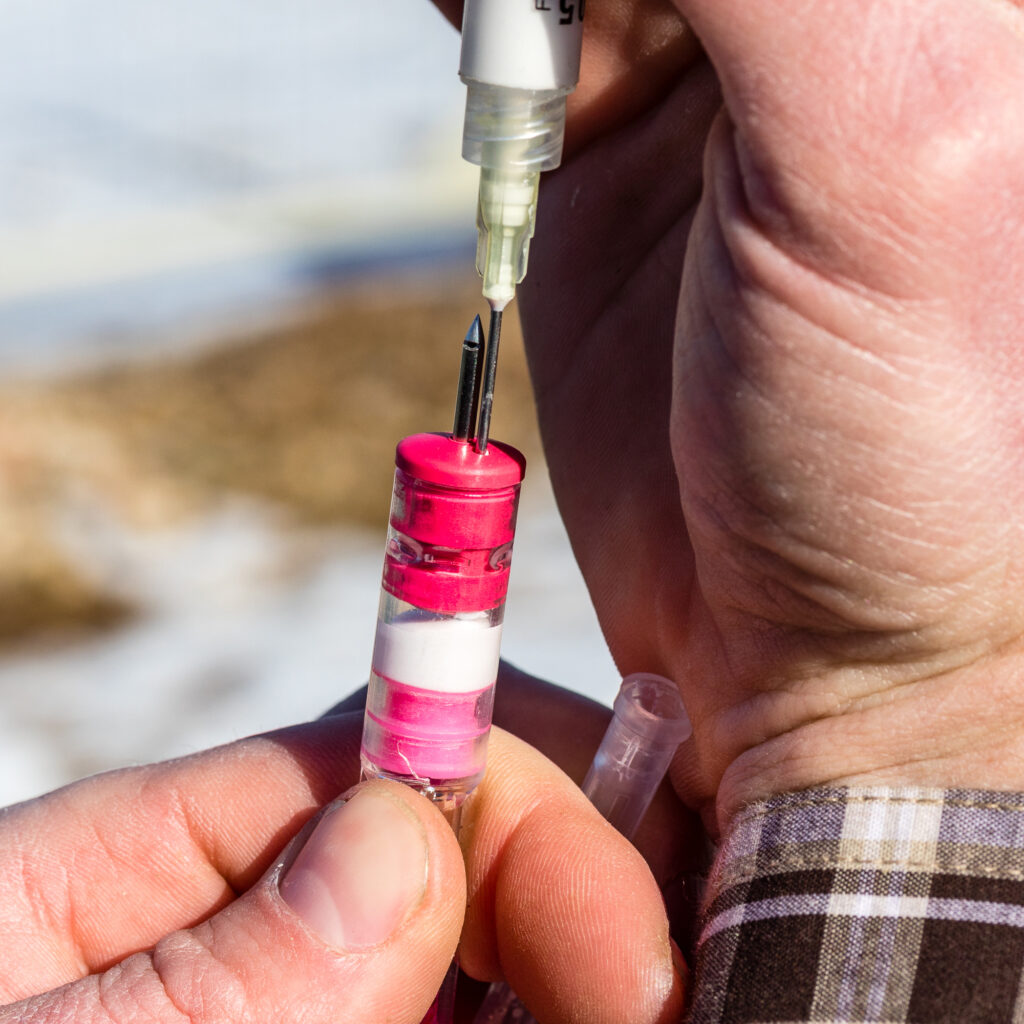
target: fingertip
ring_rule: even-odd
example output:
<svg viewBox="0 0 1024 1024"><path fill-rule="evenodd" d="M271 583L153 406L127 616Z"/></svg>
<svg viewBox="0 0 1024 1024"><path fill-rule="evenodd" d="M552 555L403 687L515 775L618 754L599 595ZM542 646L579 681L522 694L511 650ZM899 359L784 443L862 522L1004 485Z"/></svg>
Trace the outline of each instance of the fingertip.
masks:
<svg viewBox="0 0 1024 1024"><path fill-rule="evenodd" d="M599 816L582 814L583 809L553 805L538 809L519 831L506 852L497 886L496 911L499 959L506 978L539 1019L576 1019L596 1022L629 1020L638 1024L677 1020L682 1009L683 983L674 962L667 917L658 887L641 855Z"/></svg>
<svg viewBox="0 0 1024 1024"><path fill-rule="evenodd" d="M303 887L302 875L313 878L313 888L329 887L333 905L325 912L320 910L320 921L332 914L335 901L342 912L353 911L352 926L320 935L328 944L351 952L394 940L410 943L404 932L415 932L415 941L448 947L453 956L461 929L466 889L465 869L461 850L450 824L431 801L409 787L388 780L371 780L355 786L319 816L315 827L281 875L279 889L282 899L295 910ZM304 906L314 905L307 895Z"/></svg>
<svg viewBox="0 0 1024 1024"><path fill-rule="evenodd" d="M360 1018L418 1024L434 999L456 951L465 907L465 872L460 848L449 824L427 798L395 782L373 781L359 784L321 812L286 851L258 885L204 925L158 944L153 957L172 1006L189 1008L194 1022L230 1016L264 1020L299 1019L327 1024L358 1006ZM224 1013L228 995L244 1009Z"/></svg>
<svg viewBox="0 0 1024 1024"><path fill-rule="evenodd" d="M332 947L349 952L385 942L424 899L429 875L426 827L413 810L383 787L367 786L328 808L282 877L279 886L281 898L315 935Z"/></svg>
<svg viewBox="0 0 1024 1024"><path fill-rule="evenodd" d="M468 899L460 953L461 966L476 979L498 981L504 978L497 943L496 895L499 878L504 868L509 845L524 822L540 805L561 806L568 802L590 807L578 788L546 757L527 743L499 728L492 728L488 751L488 771L465 815L460 836L466 863Z"/></svg>
<svg viewBox="0 0 1024 1024"><path fill-rule="evenodd" d="M489 980L507 979L538 1019L655 1022L678 1019L683 1003L683 982L673 963L666 912L656 882L640 853L596 813L579 789L547 759L515 738L497 732L491 754L489 772L474 809L466 840L470 898L461 948L461 964L471 975Z"/></svg>

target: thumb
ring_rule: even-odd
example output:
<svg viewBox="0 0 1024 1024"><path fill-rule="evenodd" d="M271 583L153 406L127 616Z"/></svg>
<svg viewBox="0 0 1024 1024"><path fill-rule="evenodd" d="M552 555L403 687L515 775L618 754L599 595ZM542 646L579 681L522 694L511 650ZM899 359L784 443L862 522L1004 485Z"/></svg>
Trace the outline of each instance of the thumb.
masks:
<svg viewBox="0 0 1024 1024"><path fill-rule="evenodd" d="M436 994L457 946L465 904L465 872L456 838L442 816L422 797L395 783L373 782L362 786L326 809L304 841L300 838L256 886L213 917L187 931L171 933L148 952L137 954L102 973L0 1010L0 1021L116 1024L145 1018L155 1024L239 1020L255 1022L388 1021L419 1024Z"/></svg>

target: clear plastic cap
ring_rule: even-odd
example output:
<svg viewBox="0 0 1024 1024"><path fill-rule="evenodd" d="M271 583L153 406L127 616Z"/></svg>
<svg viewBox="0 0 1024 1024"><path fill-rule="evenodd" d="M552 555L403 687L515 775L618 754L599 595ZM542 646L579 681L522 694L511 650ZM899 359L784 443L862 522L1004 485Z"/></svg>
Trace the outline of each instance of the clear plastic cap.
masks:
<svg viewBox="0 0 1024 1024"><path fill-rule="evenodd" d="M605 818L628 839L633 835L664 776L678 745L691 735L691 725L676 685L664 677L646 673L638 673L625 677L613 706L614 715L583 784L583 792Z"/></svg>
<svg viewBox="0 0 1024 1024"><path fill-rule="evenodd" d="M613 706L614 715L583 783L583 791L602 815L627 838L631 838L665 775L672 757L679 744L691 735L692 729L679 692L672 681L654 674L638 673L624 679ZM535 1020L507 983L502 982L492 985L474 1020L474 1024L536 1024Z"/></svg>

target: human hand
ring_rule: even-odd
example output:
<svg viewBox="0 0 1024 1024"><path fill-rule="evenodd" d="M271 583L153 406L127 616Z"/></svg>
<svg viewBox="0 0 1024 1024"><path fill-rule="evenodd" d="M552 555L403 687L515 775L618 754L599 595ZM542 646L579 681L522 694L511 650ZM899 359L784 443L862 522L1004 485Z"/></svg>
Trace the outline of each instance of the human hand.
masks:
<svg viewBox="0 0 1024 1024"><path fill-rule="evenodd" d="M640 856L599 818L569 779L536 751L500 731L492 739L489 775L475 797L466 826L466 865L450 826L427 801L396 783L367 783L314 820L318 808L357 778L361 715L340 715L164 764L109 773L0 812L0 1004L0 1022L168 1020L368 1021L420 1022L448 967L465 920L462 960L481 978L509 976L541 1014L593 1021L667 1021L677 1018L682 998L657 885ZM564 887L566 834L573 835L573 887Z"/></svg>
<svg viewBox="0 0 1024 1024"><path fill-rule="evenodd" d="M740 804L773 792L835 782L1024 788L1024 689L1019 686L1024 625L1024 444L1024 349L1024 16L1009 0L913 0L868 6L815 0L762 4L734 0L594 1L587 6L583 80L573 103L569 159L542 187L537 233L521 304L542 430L557 498L612 651L622 672L651 669L681 681L695 736L673 767L678 790L720 827ZM698 52L684 15L707 50Z"/></svg>

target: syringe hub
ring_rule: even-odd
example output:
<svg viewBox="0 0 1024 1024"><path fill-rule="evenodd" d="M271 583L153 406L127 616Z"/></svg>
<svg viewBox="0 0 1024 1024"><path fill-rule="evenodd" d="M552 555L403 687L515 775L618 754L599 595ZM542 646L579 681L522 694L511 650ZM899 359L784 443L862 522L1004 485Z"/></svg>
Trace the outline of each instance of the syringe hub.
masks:
<svg viewBox="0 0 1024 1024"><path fill-rule="evenodd" d="M477 270L483 280L483 294L494 310L503 310L514 297L516 287L524 278L527 267L530 241L534 235L539 177L539 172L524 171L517 168L495 169L481 168L477 216L478 237L476 263Z"/></svg>
<svg viewBox="0 0 1024 1024"><path fill-rule="evenodd" d="M502 0L466 0L463 22L463 41L460 74L468 89L463 144L463 158L482 167L477 219L478 231L477 268L484 280L483 292L494 310L501 310L512 298L526 271L530 240L534 233L539 173L556 168L561 162L566 112L566 98L578 81L585 0L562 0L557 4Z"/></svg>

